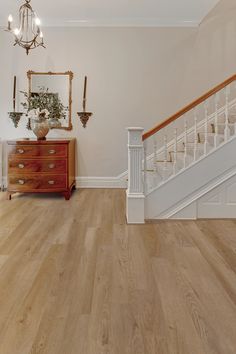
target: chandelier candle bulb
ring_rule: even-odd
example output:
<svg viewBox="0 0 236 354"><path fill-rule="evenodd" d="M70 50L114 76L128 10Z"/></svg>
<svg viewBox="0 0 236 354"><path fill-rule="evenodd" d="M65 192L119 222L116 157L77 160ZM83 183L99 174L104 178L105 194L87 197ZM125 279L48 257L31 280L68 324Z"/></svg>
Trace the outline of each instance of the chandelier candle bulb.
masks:
<svg viewBox="0 0 236 354"><path fill-rule="evenodd" d="M13 18L11 14L8 16L8 30L11 30L11 23L13 22Z"/></svg>
<svg viewBox="0 0 236 354"><path fill-rule="evenodd" d="M40 26L41 22L39 18L36 18L35 20L35 24L38 26Z"/></svg>
<svg viewBox="0 0 236 354"><path fill-rule="evenodd" d="M15 36L18 36L20 34L20 30L17 28L15 28L14 31Z"/></svg>

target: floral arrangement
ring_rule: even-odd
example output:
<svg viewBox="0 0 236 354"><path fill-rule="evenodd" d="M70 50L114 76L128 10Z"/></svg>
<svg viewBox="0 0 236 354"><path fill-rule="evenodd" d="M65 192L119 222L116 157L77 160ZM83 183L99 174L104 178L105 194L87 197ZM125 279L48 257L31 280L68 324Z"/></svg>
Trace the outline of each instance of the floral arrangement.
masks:
<svg viewBox="0 0 236 354"><path fill-rule="evenodd" d="M49 90L43 87L39 87L39 92L35 93L28 93L24 91L20 91L22 92L25 98L25 102L20 103L27 112L27 116L33 119L37 120L42 121L46 119L54 119L58 120L66 117L66 112L67 108L63 105L60 99L57 94L49 93Z"/></svg>
<svg viewBox="0 0 236 354"><path fill-rule="evenodd" d="M38 107L37 109L33 109L29 111L28 112L27 114L33 119L40 121L45 121L43 120L48 119L50 114L48 110L46 109L44 109L40 111L40 110Z"/></svg>

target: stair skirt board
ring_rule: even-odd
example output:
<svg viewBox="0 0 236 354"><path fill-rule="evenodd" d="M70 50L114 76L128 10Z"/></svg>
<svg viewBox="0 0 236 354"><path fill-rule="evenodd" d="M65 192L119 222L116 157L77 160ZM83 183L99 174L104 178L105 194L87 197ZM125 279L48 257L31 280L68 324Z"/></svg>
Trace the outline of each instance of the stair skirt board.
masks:
<svg viewBox="0 0 236 354"><path fill-rule="evenodd" d="M221 218L225 219L230 218L236 218L236 175L235 175L212 190L180 211L173 215L170 219L212 219Z"/></svg>
<svg viewBox="0 0 236 354"><path fill-rule="evenodd" d="M189 203L183 203L181 207L180 204L175 210L166 215L152 220L164 220L162 219L171 220L185 220L208 219L232 219L236 218L236 170L232 171L234 175L230 178L223 182L221 182L219 186L214 188L205 194L201 197Z"/></svg>

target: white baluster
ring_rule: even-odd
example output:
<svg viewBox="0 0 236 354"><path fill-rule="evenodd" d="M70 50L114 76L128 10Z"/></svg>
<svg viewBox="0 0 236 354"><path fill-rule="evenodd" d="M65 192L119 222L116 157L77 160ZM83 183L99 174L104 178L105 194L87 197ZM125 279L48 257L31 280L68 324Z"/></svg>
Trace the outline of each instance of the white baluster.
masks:
<svg viewBox="0 0 236 354"><path fill-rule="evenodd" d="M218 120L218 116L219 100L219 93L216 93L214 97L215 101L215 110L214 127L215 127L214 130L215 135L214 136L214 146L216 149L219 144L219 133Z"/></svg>
<svg viewBox="0 0 236 354"><path fill-rule="evenodd" d="M224 138L226 142L230 137L229 119L229 98L230 90L230 86L227 86L225 89L225 97L226 101L225 108L225 123Z"/></svg>
<svg viewBox="0 0 236 354"><path fill-rule="evenodd" d="M153 160L154 158L153 163L153 168L156 173L157 173L158 168L157 163L157 142L156 135L154 135L153 140L153 145L154 149Z"/></svg>
<svg viewBox="0 0 236 354"><path fill-rule="evenodd" d="M188 130L187 121L185 118L184 127L184 168L186 168L187 160L187 155L188 141L187 136L188 138Z"/></svg>
<svg viewBox="0 0 236 354"><path fill-rule="evenodd" d="M148 194L147 193L147 141L146 139L143 143L143 164L144 168L143 175L143 187L144 195Z"/></svg>
<svg viewBox="0 0 236 354"><path fill-rule="evenodd" d="M205 125L204 123L205 128L205 132L204 137L205 135L204 148L204 155L208 154L207 153L208 145L208 112L207 101L204 102L205 118Z"/></svg>
<svg viewBox="0 0 236 354"><path fill-rule="evenodd" d="M177 128L175 128L174 133L174 156L173 171L174 176L177 172L177 147L178 143Z"/></svg>
<svg viewBox="0 0 236 354"><path fill-rule="evenodd" d="M197 159L198 145L198 136L197 121L197 111L195 107L194 112L194 163Z"/></svg>
<svg viewBox="0 0 236 354"><path fill-rule="evenodd" d="M142 176L142 170L143 148L143 142L142 140L143 128L128 128L128 186L126 202L126 214L128 223L144 223L144 203L145 199L144 192Z"/></svg>
<svg viewBox="0 0 236 354"><path fill-rule="evenodd" d="M168 166L167 168L168 160L168 154L167 139L167 135L165 135L164 138L164 162L163 177L164 182L167 178L167 172Z"/></svg>

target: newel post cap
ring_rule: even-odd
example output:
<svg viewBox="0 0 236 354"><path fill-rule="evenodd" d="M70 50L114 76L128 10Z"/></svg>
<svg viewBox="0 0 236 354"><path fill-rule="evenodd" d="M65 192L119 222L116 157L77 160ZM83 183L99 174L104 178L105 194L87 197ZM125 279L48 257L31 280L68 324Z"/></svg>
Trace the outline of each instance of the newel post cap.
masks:
<svg viewBox="0 0 236 354"><path fill-rule="evenodd" d="M126 129L129 131L144 131L144 128L140 127L127 127Z"/></svg>
<svg viewBox="0 0 236 354"><path fill-rule="evenodd" d="M142 137L144 129L140 127L129 127L128 129L127 127L128 133L128 143L129 147L134 146L138 147L142 147L143 143L142 141Z"/></svg>

